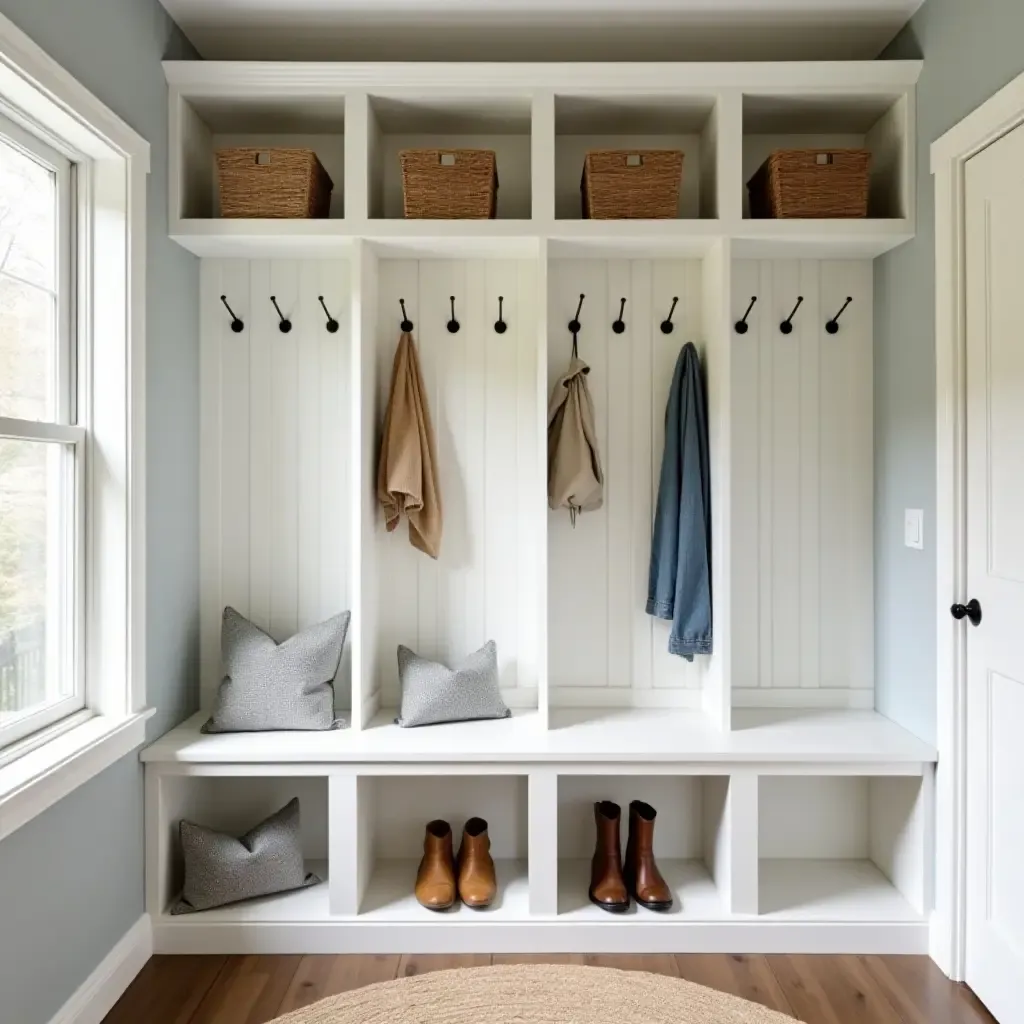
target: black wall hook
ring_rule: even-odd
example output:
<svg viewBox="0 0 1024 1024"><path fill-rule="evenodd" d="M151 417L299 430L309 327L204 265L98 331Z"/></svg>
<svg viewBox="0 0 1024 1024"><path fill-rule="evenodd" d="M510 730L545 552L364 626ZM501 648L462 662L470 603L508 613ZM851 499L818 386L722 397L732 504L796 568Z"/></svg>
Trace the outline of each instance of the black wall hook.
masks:
<svg viewBox="0 0 1024 1024"><path fill-rule="evenodd" d="M220 299L232 318L231 328L234 333L241 333L244 329L244 323L233 311L227 301L226 295L222 295Z"/></svg>
<svg viewBox="0 0 1024 1024"><path fill-rule="evenodd" d="M661 323L660 328L662 333L667 335L672 333L674 328L672 321L672 317L678 301L678 297L673 297L671 307L667 318Z"/></svg>
<svg viewBox="0 0 1024 1024"><path fill-rule="evenodd" d="M339 323L330 313L324 301L324 297L321 295L317 297L327 317L326 327L328 332L332 334L337 333L339 329Z"/></svg>
<svg viewBox="0 0 1024 1024"><path fill-rule="evenodd" d="M851 296L847 296L846 300L843 305L833 318L826 323L826 331L831 335L837 334L839 330L838 320L849 304L853 301Z"/></svg>
<svg viewBox="0 0 1024 1024"><path fill-rule="evenodd" d="M780 324L780 330L783 334L788 335L792 333L793 327L792 320L797 311L804 300L803 296L798 296L798 299L789 317Z"/></svg>
<svg viewBox="0 0 1024 1024"><path fill-rule="evenodd" d="M585 296L582 292L579 297L579 301L577 309L573 319L569 322L568 327L569 330L574 336L580 332L581 328L581 324L579 319L585 297Z"/></svg>
<svg viewBox="0 0 1024 1024"><path fill-rule="evenodd" d="M279 317L279 329L281 332L286 334L290 332L292 328L292 321L284 316L279 307L275 296L271 296L270 299Z"/></svg>
<svg viewBox="0 0 1024 1024"><path fill-rule="evenodd" d="M451 312L451 318L447 324L447 328L448 332L453 334L458 332L460 328L460 324L455 317L455 296L450 296Z"/></svg>
<svg viewBox="0 0 1024 1024"><path fill-rule="evenodd" d="M581 329L580 315L585 297L585 293L580 293L577 309L573 319L568 323L568 328L572 335L573 340L572 345L572 356L574 359L578 357L578 334Z"/></svg>
<svg viewBox="0 0 1024 1024"><path fill-rule="evenodd" d="M495 322L494 327L495 332L499 334L504 334L507 329L507 325L503 318L503 296L499 296L499 313L498 320Z"/></svg>
<svg viewBox="0 0 1024 1024"><path fill-rule="evenodd" d="M400 298L399 300L403 318L400 324L400 328L403 333L410 333L414 328L414 324L407 316L404 303L404 299Z"/></svg>
<svg viewBox="0 0 1024 1024"><path fill-rule="evenodd" d="M627 299L623 296L620 300L620 308L618 318L613 322L612 327L614 333L619 334L624 333L626 325L623 319L624 309Z"/></svg>
<svg viewBox="0 0 1024 1024"><path fill-rule="evenodd" d="M734 326L737 333L742 335L748 332L749 327L747 320L751 311L757 300L757 296L752 296L749 304L741 320L737 321Z"/></svg>

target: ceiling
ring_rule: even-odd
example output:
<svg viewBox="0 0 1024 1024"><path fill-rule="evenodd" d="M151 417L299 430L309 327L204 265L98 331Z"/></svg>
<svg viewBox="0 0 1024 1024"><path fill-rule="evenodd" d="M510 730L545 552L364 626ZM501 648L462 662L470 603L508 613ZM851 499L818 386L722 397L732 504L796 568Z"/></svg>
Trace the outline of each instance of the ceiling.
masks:
<svg viewBox="0 0 1024 1024"><path fill-rule="evenodd" d="M386 61L390 60L531 61L554 60L631 60L644 61L874 59L924 0L161 0L205 59Z"/></svg>

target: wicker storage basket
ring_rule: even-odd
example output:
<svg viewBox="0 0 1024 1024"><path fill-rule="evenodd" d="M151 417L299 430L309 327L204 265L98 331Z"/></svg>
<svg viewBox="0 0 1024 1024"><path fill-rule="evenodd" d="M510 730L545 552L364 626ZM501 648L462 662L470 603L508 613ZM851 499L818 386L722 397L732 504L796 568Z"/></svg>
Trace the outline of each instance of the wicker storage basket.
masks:
<svg viewBox="0 0 1024 1024"><path fill-rule="evenodd" d="M312 150L279 148L273 149L231 148L217 151L221 216L227 218L324 218L329 214L333 182Z"/></svg>
<svg viewBox="0 0 1024 1024"><path fill-rule="evenodd" d="M495 151L467 149L413 149L400 152L403 181L404 217L412 219L493 219L496 215L498 181Z"/></svg>
<svg viewBox="0 0 1024 1024"><path fill-rule="evenodd" d="M863 149L843 149L829 150L802 149L774 151L748 182L751 216L755 218L846 218L867 217L868 201L870 151Z"/></svg>
<svg viewBox="0 0 1024 1024"><path fill-rule="evenodd" d="M587 152L582 181L583 217L595 219L656 219L675 218L678 214L679 195L682 178L683 152L674 150L599 150Z"/></svg>

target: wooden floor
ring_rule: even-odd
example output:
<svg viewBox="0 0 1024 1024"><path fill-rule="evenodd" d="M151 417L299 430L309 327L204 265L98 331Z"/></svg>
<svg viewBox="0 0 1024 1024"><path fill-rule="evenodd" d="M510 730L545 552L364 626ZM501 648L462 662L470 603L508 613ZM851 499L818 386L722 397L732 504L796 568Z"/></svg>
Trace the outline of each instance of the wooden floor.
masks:
<svg viewBox="0 0 1024 1024"><path fill-rule="evenodd" d="M576 955L507 956L482 954L453 956L411 955L292 956L159 956L152 958L103 1024L259 1024L328 996L372 983L444 968L513 963L574 963L646 971L677 976L760 1003L811 1024L991 1024L994 1020L967 988L950 983L926 957L821 956L641 955L634 956Z"/></svg>

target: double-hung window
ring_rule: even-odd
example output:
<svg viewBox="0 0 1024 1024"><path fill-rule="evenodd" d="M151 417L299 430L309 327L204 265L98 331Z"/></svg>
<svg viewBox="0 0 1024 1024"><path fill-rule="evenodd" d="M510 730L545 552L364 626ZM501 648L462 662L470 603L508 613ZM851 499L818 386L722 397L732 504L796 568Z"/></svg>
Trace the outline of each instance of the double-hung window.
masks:
<svg viewBox="0 0 1024 1024"><path fill-rule="evenodd" d="M78 393L79 368L75 273L77 197L75 166L65 155L10 119L0 116L0 750L83 709L86 704L84 660L84 494L87 410Z"/></svg>

